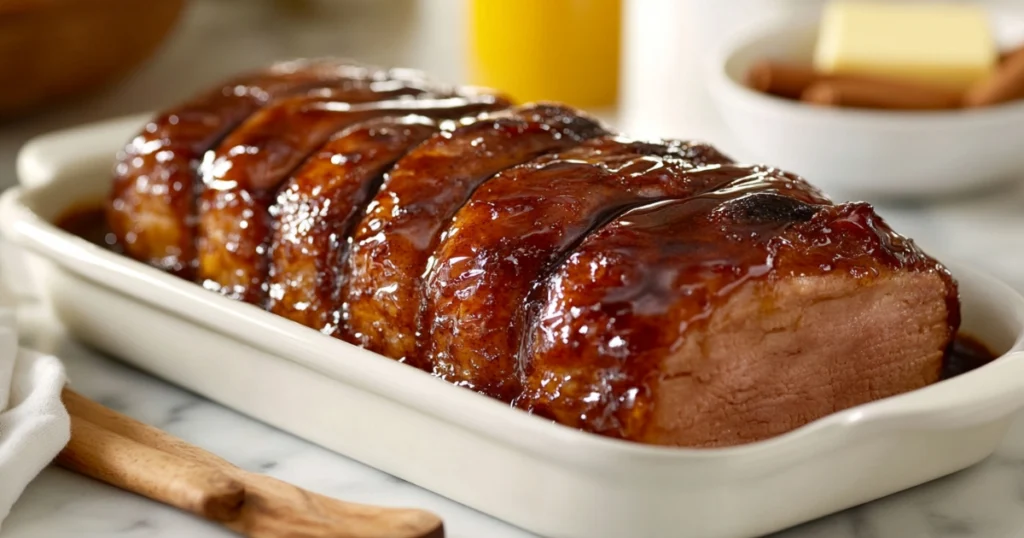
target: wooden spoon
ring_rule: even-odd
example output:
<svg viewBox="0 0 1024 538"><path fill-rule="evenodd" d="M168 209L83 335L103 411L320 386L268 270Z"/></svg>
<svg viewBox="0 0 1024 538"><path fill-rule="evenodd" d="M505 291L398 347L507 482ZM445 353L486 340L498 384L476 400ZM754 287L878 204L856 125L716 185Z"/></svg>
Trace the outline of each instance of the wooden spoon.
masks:
<svg viewBox="0 0 1024 538"><path fill-rule="evenodd" d="M245 471L214 455L159 430L111 410L66 388L62 398L72 418L71 440L55 461L58 465L219 523L240 534L254 538L304 537L315 538L444 538L442 519L424 510L381 507L344 502L311 492L265 475Z"/></svg>

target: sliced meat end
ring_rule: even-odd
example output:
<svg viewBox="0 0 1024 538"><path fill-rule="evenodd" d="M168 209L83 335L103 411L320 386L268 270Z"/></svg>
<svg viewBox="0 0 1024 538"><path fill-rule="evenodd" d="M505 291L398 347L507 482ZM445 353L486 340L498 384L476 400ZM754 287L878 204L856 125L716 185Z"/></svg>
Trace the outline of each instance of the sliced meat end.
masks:
<svg viewBox="0 0 1024 538"><path fill-rule="evenodd" d="M938 273L893 273L866 283L842 274L784 278L772 283L751 283L734 293L726 304L714 312L705 330L690 333L681 348L667 357L660 367L660 377L652 386L654 397L649 425L636 440L655 444L696 447L723 447L758 441L781 435L838 411L928 386L939 380L945 350L953 336L948 325L947 283Z"/></svg>
<svg viewBox="0 0 1024 538"><path fill-rule="evenodd" d="M805 184L777 178L738 190L733 186L698 197L655 204L630 211L586 239L548 281L523 357L524 390L515 404L566 425L601 434L650 443L700 447L725 446L774 437L841 409L922 387L939 379L944 352L956 331L959 317L955 283L940 265L893 231L864 203L833 206Z"/></svg>
<svg viewBox="0 0 1024 538"><path fill-rule="evenodd" d="M422 366L416 354L422 297L422 275L447 223L477 187L496 173L546 153L572 147L585 140L605 134L605 130L597 121L564 106L536 104L487 115L472 123L435 136L397 163L355 233L344 293L346 321L342 336L347 340L389 357Z"/></svg>

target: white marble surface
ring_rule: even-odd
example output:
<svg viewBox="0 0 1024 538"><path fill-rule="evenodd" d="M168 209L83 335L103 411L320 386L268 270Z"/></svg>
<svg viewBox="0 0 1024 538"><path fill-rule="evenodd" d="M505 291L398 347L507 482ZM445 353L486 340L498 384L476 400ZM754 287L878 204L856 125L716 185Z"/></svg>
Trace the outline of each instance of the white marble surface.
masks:
<svg viewBox="0 0 1024 538"><path fill-rule="evenodd" d="M417 16L419 1L346 1L347 9L302 11L287 15L272 7L274 3L243 0L216 0L195 4L170 44L151 63L128 82L105 93L33 118L0 127L0 186L13 184L13 155L28 136L77 123L148 109L171 101L233 70L288 56L339 54L374 62L420 67L450 81L462 80L460 17L455 0L434 2ZM452 537L522 537L531 535L416 487L254 421L86 349L64 336L56 326L42 318L39 333L25 335L30 345L53 349L65 360L74 386L85 395L208 449L248 469L259 470L319 492L353 501L423 507L441 514ZM1007 538L1024 536L1024 419L1015 426L996 455L973 468L942 480L778 534L778 538ZM44 472L27 491L0 532L0 538L213 537L229 535L211 524L54 467ZM972 196L927 203L879 207L894 226L940 257L967 258L1024 291L1024 183ZM704 125L695 130L714 133L714 126Z"/></svg>

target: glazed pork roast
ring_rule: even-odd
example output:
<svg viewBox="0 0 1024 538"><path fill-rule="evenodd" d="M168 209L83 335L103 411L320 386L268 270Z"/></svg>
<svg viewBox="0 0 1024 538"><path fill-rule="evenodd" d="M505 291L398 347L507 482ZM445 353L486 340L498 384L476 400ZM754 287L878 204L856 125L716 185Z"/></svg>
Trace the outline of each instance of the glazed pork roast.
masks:
<svg viewBox="0 0 1024 538"><path fill-rule="evenodd" d="M740 164L704 143L630 139L577 110L551 103L516 105L496 91L442 85L415 71L380 69L337 60L293 60L235 78L153 118L119 153L106 218L123 254L224 294L572 428L642 443L694 447L731 446L775 437L839 410L924 387L939 380L944 356L960 324L957 285L943 266L889 228L867 203L835 204L803 179L771 167Z"/></svg>

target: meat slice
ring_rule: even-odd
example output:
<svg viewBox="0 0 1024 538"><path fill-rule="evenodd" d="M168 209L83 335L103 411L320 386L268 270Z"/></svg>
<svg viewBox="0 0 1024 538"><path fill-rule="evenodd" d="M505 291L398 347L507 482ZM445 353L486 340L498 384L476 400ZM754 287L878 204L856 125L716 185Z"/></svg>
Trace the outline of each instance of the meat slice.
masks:
<svg viewBox="0 0 1024 538"><path fill-rule="evenodd" d="M517 405L575 428L646 443L698 447L730 446L774 437L839 410L923 387L939 380L944 352L960 323L956 287L948 273L911 242L896 235L866 204L830 205L806 184L789 184L780 189L777 181L758 181L685 200L656 203L629 212L586 239L549 280L542 294L542 305L522 350L525 389Z"/></svg>
<svg viewBox="0 0 1024 538"><path fill-rule="evenodd" d="M544 153L574 146L587 139L602 135L605 131L596 121L566 107L544 104L537 104L489 115L474 123L436 135L397 163L373 201L354 235L343 295L347 312L342 336L347 340L395 359L407 360L417 365L414 355L422 297L422 275L446 225L478 185L503 169L525 162Z"/></svg>
<svg viewBox="0 0 1024 538"><path fill-rule="evenodd" d="M379 186L383 174L411 148L438 131L438 122L427 117L412 115L400 117L386 117L359 123L337 134L311 156L280 190L276 202L270 210L274 225L270 253L268 310L329 335L335 334L340 318L340 288L351 229L362 215L368 199Z"/></svg>
<svg viewBox="0 0 1024 538"><path fill-rule="evenodd" d="M416 114L439 118L458 118L508 106L507 102L498 96L486 94L440 98L400 99L357 104L303 97L284 99L262 109L247 120L221 143L215 152L208 153L202 167L203 186L198 205L198 264L197 279L206 288L243 301L262 305L266 294L267 245L270 237L269 207L279 186L306 158L336 132L355 123L382 116Z"/></svg>
<svg viewBox="0 0 1024 538"><path fill-rule="evenodd" d="M481 186L454 218L434 256L434 265L425 283L424 348L436 374L452 382L506 401L518 394L519 384L514 365L522 330L523 304L534 286L560 257L588 232L630 206L667 197L686 197L722 186L740 175L756 175L768 172L728 166L729 160L708 145L684 143L651 144L604 136L569 150L505 171Z"/></svg>
<svg viewBox="0 0 1024 538"><path fill-rule="evenodd" d="M194 227L194 204L195 170L203 154L248 116L273 97L327 88L326 95L348 102L374 100L401 95L422 93L431 86L420 73L404 70L386 71L335 60L283 61L265 70L240 76L197 96L151 120L118 154L107 212L108 221L121 249L129 256L191 280L195 270Z"/></svg>

